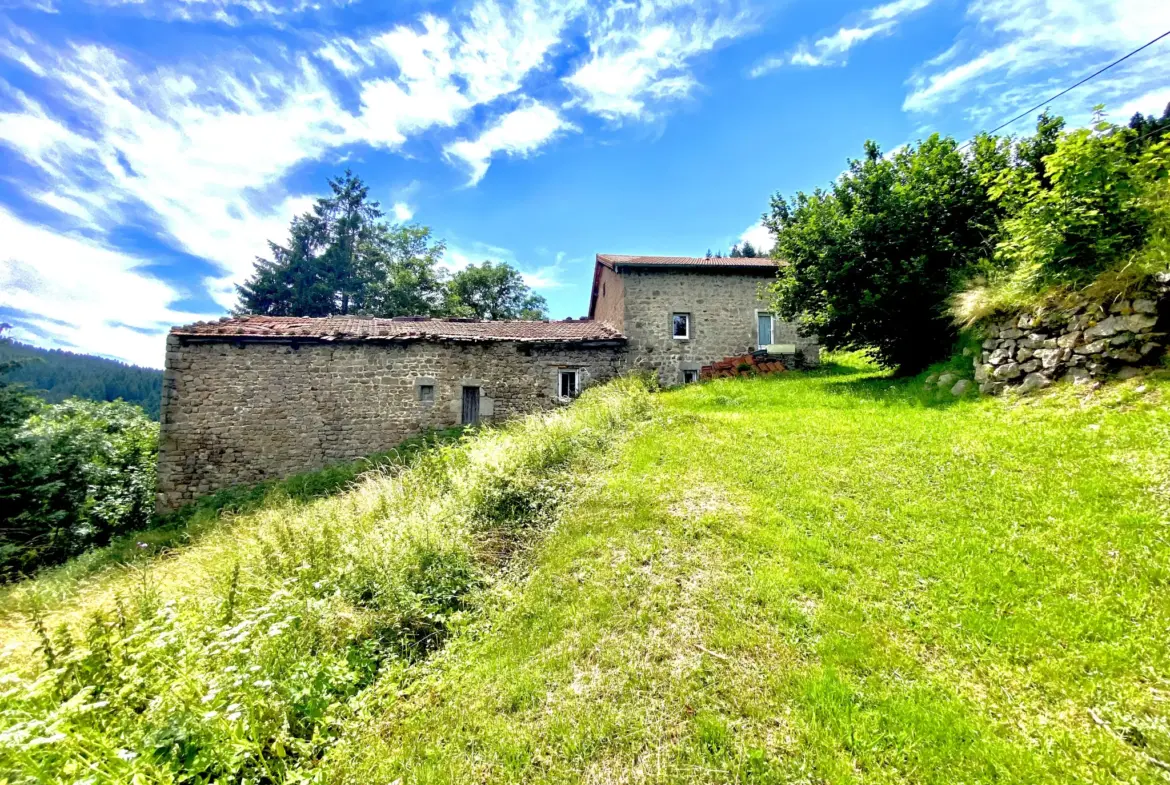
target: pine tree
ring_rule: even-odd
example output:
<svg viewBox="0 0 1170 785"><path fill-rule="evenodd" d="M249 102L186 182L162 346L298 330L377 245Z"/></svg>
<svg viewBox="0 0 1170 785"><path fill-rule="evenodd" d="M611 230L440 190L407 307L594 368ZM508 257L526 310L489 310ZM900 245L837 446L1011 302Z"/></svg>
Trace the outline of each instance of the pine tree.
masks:
<svg viewBox="0 0 1170 785"><path fill-rule="evenodd" d="M318 200L311 211L292 220L287 245L270 242L271 259L257 259L253 276L238 288L239 302L234 312L241 314L317 317L354 314L382 316L430 315L441 311L444 302L443 279L437 265L446 246L431 239L429 228L414 226L393 226L386 223L379 202L370 200L368 187L348 169L342 177L329 180L331 194Z"/></svg>

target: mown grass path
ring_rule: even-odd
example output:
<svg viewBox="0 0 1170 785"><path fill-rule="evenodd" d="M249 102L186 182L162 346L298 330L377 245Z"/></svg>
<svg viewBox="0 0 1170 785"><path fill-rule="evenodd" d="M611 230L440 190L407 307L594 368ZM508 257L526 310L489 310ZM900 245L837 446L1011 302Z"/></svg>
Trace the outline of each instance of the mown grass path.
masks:
<svg viewBox="0 0 1170 785"><path fill-rule="evenodd" d="M333 780L358 782L916 782L1165 782L1170 776L1155 763L1170 759L1170 382L1136 379L1092 393L1065 387L1033 399L958 401L922 393L921 382L894 382L848 357L816 374L715 382L662 394L657 422L623 448L622 459L586 487L556 532L535 553L528 578L500 590L481 623L461 634L410 683L375 686L363 716L327 761Z"/></svg>

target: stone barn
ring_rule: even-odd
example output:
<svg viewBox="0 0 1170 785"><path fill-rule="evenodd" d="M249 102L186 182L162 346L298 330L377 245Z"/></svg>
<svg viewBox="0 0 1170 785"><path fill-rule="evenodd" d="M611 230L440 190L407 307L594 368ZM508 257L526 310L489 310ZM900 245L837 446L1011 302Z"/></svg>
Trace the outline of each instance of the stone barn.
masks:
<svg viewBox="0 0 1170 785"><path fill-rule="evenodd" d="M168 337L161 420L158 509L165 511L224 487L286 476L384 451L426 429L506 418L571 400L586 385L631 370L654 370L665 384L697 382L701 367L753 351L814 364L820 359L817 341L771 313L763 288L776 273L771 259L669 257L598 254L587 319L558 321L487 321L407 317L388 319L343 317L303 318L249 316L174 328Z"/></svg>
<svg viewBox="0 0 1170 785"><path fill-rule="evenodd" d="M426 429L505 418L571 400L585 384L615 377L625 365L626 338L606 323L589 321L501 322L449 319L299 318L249 316L174 328L168 338L162 407L158 476L158 509L171 510L198 497L232 485L277 478L381 452Z"/></svg>

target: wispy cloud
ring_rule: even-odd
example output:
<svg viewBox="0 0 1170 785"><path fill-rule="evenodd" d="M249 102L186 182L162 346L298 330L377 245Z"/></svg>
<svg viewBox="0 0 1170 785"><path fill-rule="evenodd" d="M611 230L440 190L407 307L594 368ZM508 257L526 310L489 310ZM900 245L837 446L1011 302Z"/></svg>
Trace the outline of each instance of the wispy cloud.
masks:
<svg viewBox="0 0 1170 785"><path fill-rule="evenodd" d="M691 71L692 60L723 42L740 36L753 29L750 15L721 4L710 7L702 3L690 5L644 0L639 3L622 3L589 13L589 54L564 81L583 108L608 120L647 119L654 116L656 104L686 97L697 83Z"/></svg>
<svg viewBox="0 0 1170 785"><path fill-rule="evenodd" d="M756 223L744 230L739 237L738 243L750 242L753 247L758 251L763 253L767 253L771 251L775 243L775 239L769 230L761 223Z"/></svg>
<svg viewBox="0 0 1170 785"><path fill-rule="evenodd" d="M79 235L32 225L0 206L0 237L4 238L0 259L0 306L16 310L22 316L10 317L34 341L38 335L48 339L39 341L88 353L114 356L140 365L160 367L163 359L163 344L168 326L209 317L177 310L171 306L181 298L181 292L144 271L148 261L131 256Z"/></svg>
<svg viewBox="0 0 1170 785"><path fill-rule="evenodd" d="M967 117L976 122L989 121L1042 99L1045 93L1057 90L1151 39L1156 32L1170 28L1170 5L1156 0L975 0L967 9L967 25L950 48L923 64L911 77L903 108L909 112L930 113L956 103L964 104ZM1060 104L1067 112L1099 102L1124 104L1165 85L1167 47L1163 45L1158 49L1150 49L1092 82Z"/></svg>
<svg viewBox="0 0 1170 785"><path fill-rule="evenodd" d="M835 65L844 65L847 61L847 54L854 46L876 36L887 35L894 31L903 18L928 6L934 0L896 0L889 3L871 8L854 17L848 24L843 24L834 32L810 42L802 42L786 53L768 56L755 65L748 73L754 79L785 66L813 67Z"/></svg>
<svg viewBox="0 0 1170 785"><path fill-rule="evenodd" d="M500 153L515 157L524 157L533 153L559 132L573 130L574 126L563 119L556 111L545 105L537 102L529 102L499 118L473 140L459 140L445 147L445 154L449 157L461 160L470 168L469 185L476 185L486 173L493 155Z"/></svg>
<svg viewBox="0 0 1170 785"><path fill-rule="evenodd" d="M736 0L617 0L604 6L584 0L473 0L449 12L421 14L332 36L297 27L311 14L348 3L344 0L69 0L118 7L120 14L199 21L202 31L247 23L249 36L209 37L196 54L179 49L174 55L120 47L110 35L96 43L83 32L44 38L0 22L0 61L18 79L0 82L0 148L23 161L21 172L33 171L20 199L38 207L8 216L26 232L49 231L78 244L99 279L104 271L133 290L167 304L187 296L211 299L225 309L235 300L234 286L250 274L255 256L267 254L266 240L284 237L290 218L306 209L313 198L288 184L295 173L372 150L413 156L416 149L439 149L476 184L500 157L532 157L594 115L610 122L660 118L672 102L691 94L700 82L695 70L700 56L751 29L752 21ZM180 292L147 274L135 253L121 254L116 243L127 226L150 235L167 249L209 261L209 272L198 291ZM32 243L3 245L6 280L41 263ZM413 220L418 200L412 194L392 192L385 201L395 221ZM47 295L23 299L26 312L48 314L53 307ZM527 273L547 288L557 279L549 267ZM125 358L139 360L140 340L128 336ZM54 215L42 225L27 216ZM154 313L164 321L174 315L165 309ZM91 318L86 334L100 334Z"/></svg>

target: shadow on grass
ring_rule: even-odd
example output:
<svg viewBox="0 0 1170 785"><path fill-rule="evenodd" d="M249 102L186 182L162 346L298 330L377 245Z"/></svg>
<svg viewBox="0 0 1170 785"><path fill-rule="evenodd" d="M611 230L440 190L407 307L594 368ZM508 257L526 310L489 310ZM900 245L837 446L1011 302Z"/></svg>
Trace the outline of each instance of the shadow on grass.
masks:
<svg viewBox="0 0 1170 785"><path fill-rule="evenodd" d="M15 609L8 600L32 577L43 583L67 584L90 576L110 567L127 565L150 558L171 549L192 544L218 526L226 517L245 514L282 501L305 503L346 491L363 474L373 470L408 465L423 451L457 440L463 432L462 426L425 433L407 440L392 450L356 461L334 465L282 479L232 487L201 498L173 512L155 517L150 528L127 533L114 538L109 545L84 553L63 564L49 568L0 588L0 616Z"/></svg>
<svg viewBox="0 0 1170 785"><path fill-rule="evenodd" d="M771 385L793 385L822 394L865 405L942 409L979 398L974 387L962 396L953 396L948 389L929 388L924 382L928 375L947 371L958 372L961 364L970 363L964 358L957 356L914 375L900 376L877 365L862 352L843 352L826 355L817 367L761 377L743 377L757 379Z"/></svg>

